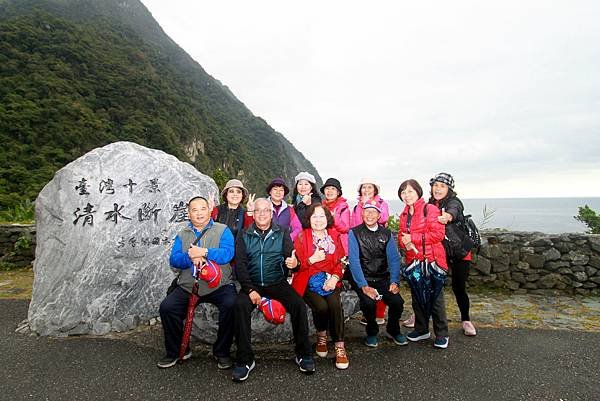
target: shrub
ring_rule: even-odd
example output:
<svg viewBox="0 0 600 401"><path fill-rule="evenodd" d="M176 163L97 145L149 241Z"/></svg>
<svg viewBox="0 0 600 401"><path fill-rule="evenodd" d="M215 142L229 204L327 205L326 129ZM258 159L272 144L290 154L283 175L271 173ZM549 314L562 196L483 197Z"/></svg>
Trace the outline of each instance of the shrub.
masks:
<svg viewBox="0 0 600 401"><path fill-rule="evenodd" d="M391 230L392 232L397 233L399 229L399 217L392 215L390 215L387 222L387 228Z"/></svg>
<svg viewBox="0 0 600 401"><path fill-rule="evenodd" d="M578 216L574 216L575 219L585 224L589 228L588 233L595 234L600 234L600 216L592 209L586 205L583 207L579 207L579 212Z"/></svg>
<svg viewBox="0 0 600 401"><path fill-rule="evenodd" d="M14 248L17 253L22 253L26 252L31 248L32 244L32 239L30 235L28 234L24 234L18 238L14 245Z"/></svg>

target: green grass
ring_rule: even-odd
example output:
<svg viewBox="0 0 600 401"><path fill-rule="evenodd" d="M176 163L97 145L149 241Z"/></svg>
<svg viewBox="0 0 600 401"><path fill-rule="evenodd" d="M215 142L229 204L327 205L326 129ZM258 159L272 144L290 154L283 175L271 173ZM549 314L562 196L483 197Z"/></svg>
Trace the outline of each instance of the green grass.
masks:
<svg viewBox="0 0 600 401"><path fill-rule="evenodd" d="M0 211L0 223L11 223L30 224L35 221L35 207L34 203L29 200L25 200L20 202L14 206L8 208Z"/></svg>

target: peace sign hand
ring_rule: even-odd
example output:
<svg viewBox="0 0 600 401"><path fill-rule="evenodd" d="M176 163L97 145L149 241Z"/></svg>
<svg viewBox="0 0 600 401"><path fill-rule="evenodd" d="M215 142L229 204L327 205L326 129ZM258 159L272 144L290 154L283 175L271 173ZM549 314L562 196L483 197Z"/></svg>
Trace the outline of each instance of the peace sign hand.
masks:
<svg viewBox="0 0 600 401"><path fill-rule="evenodd" d="M209 209L211 212L215 206L216 192L212 190L210 190L208 194L208 200L207 198Z"/></svg>
<svg viewBox="0 0 600 401"><path fill-rule="evenodd" d="M247 211L250 212L254 212L255 204L254 206L255 194L249 194L247 204Z"/></svg>

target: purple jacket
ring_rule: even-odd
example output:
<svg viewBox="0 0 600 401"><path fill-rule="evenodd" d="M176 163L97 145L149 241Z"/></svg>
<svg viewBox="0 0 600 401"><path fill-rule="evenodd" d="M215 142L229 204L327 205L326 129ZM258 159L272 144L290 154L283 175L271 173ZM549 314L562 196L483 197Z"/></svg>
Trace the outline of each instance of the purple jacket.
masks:
<svg viewBox="0 0 600 401"><path fill-rule="evenodd" d="M285 201L283 201L279 210L278 214L275 209L275 205L273 203L273 208L274 208L272 221L282 228L286 229L290 229L290 234L292 241L296 238L302 230L301 224L293 208L288 205Z"/></svg>

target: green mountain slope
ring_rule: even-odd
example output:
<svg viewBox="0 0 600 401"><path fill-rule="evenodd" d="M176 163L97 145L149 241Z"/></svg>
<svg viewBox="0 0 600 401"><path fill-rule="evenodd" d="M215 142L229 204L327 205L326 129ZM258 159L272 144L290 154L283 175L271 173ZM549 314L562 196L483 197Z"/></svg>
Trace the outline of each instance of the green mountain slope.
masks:
<svg viewBox="0 0 600 401"><path fill-rule="evenodd" d="M163 150L191 163L202 172L221 178L241 178L251 190L261 194L272 177L280 175L290 181L297 172L307 170L320 178L314 166L279 133L275 131L262 119L253 115L226 87L209 75L165 34L145 7L138 0L28 0L12 1L0 0L0 209L12 205L22 199L33 199L59 168L92 149L119 140L133 141L142 145Z"/></svg>

